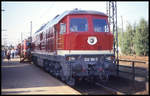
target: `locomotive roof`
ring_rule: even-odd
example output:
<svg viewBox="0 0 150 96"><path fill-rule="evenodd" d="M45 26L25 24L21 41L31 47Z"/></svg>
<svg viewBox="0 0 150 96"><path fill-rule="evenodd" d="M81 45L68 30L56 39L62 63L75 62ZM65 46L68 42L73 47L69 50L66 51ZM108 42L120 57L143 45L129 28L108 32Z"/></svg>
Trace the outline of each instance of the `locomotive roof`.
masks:
<svg viewBox="0 0 150 96"><path fill-rule="evenodd" d="M80 10L76 9L74 10L66 11L60 15L55 16L53 19L42 26L41 25L40 29L38 29L35 33L39 32L45 28L51 26L55 25L56 24L62 19L66 16L70 14L94 14L99 15L108 16L102 12L97 11L85 10Z"/></svg>

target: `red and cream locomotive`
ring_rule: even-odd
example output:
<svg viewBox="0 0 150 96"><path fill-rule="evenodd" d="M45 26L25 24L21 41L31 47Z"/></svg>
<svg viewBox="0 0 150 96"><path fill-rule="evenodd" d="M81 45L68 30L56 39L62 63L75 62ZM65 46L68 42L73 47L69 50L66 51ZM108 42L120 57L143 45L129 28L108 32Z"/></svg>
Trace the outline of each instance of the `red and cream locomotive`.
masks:
<svg viewBox="0 0 150 96"><path fill-rule="evenodd" d="M89 79L93 78L99 80L107 80L111 74L111 73L115 72L116 68L116 64L114 63L113 42L113 35L110 31L108 20L108 16L101 12L96 11L92 11L80 10L74 9L76 10L67 11L60 15L58 15L46 24L41 27L34 35L32 38L32 45L33 51L30 53L32 53L32 57L33 63L38 65L42 67L48 72L64 81L70 85L74 85L75 84L75 80L82 79Z"/></svg>

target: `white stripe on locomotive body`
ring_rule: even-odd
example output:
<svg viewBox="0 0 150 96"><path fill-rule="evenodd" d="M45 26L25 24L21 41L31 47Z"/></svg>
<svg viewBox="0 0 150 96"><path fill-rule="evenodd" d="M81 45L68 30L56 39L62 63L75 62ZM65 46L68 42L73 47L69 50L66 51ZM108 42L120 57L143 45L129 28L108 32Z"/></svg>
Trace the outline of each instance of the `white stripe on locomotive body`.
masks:
<svg viewBox="0 0 150 96"><path fill-rule="evenodd" d="M113 51L111 50L100 50L102 51L98 50L57 50L57 55L66 55L77 54L81 54L79 55L84 54L98 54L96 55L101 54L113 54Z"/></svg>
<svg viewBox="0 0 150 96"><path fill-rule="evenodd" d="M103 54L110 54L111 55L112 54L113 56L113 51L111 50L100 50L102 51L98 50L57 50L57 55L61 55L62 56L74 54L78 55L79 53L79 55L84 54L92 54L90 55L95 54L99 55L98 54L100 55ZM55 55L56 57L56 52L51 52L39 51L35 51L31 53L43 54L44 56L44 54L47 55Z"/></svg>
<svg viewBox="0 0 150 96"><path fill-rule="evenodd" d="M56 55L56 52L49 52L41 51L35 50L37 51L30 52L33 53L46 55Z"/></svg>

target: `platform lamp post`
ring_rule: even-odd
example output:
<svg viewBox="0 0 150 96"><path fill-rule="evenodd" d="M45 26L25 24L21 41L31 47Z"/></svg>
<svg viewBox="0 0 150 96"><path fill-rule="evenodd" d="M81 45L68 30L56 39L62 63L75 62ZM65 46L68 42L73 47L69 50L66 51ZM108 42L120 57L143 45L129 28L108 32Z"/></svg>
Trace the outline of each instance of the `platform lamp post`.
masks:
<svg viewBox="0 0 150 96"><path fill-rule="evenodd" d="M6 40L7 38L6 37L2 39L4 39L4 47L6 45L7 46ZM2 29L1 31L8 31L6 29Z"/></svg>
<svg viewBox="0 0 150 96"><path fill-rule="evenodd" d="M30 21L31 25L30 37L32 37L32 21Z"/></svg>
<svg viewBox="0 0 150 96"><path fill-rule="evenodd" d="M30 21L31 25L29 26L31 26L30 33L30 44L32 41L32 21Z"/></svg>

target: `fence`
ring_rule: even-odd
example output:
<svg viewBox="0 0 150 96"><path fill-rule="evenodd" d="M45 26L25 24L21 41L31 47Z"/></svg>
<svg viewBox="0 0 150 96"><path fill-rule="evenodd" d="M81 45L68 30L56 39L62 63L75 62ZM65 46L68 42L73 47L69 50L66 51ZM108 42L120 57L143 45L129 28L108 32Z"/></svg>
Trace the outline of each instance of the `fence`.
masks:
<svg viewBox="0 0 150 96"><path fill-rule="evenodd" d="M132 66L128 68L131 68L132 70L132 72L124 72L126 73L131 73L132 75L133 84L135 81L135 64L138 63L142 63L147 64L147 63L143 61L131 60L119 59L115 60L117 61L117 76L119 76L119 72L123 72L124 71L119 70L119 61L128 62L132 62L129 64L132 64Z"/></svg>

